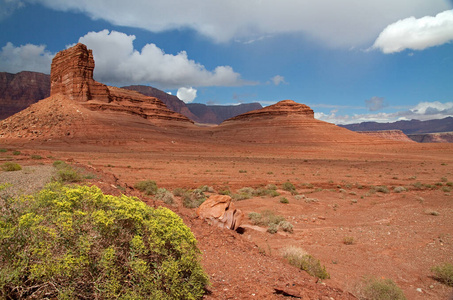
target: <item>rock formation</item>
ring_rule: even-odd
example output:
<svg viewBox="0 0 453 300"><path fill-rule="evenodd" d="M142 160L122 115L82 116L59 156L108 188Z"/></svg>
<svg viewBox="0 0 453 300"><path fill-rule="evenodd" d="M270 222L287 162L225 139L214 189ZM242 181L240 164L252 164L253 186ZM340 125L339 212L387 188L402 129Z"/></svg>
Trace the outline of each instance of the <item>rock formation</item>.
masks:
<svg viewBox="0 0 453 300"><path fill-rule="evenodd" d="M0 72L0 119L4 119L26 108L39 100L49 97L50 93L50 76L42 73L24 71L16 74Z"/></svg>
<svg viewBox="0 0 453 300"><path fill-rule="evenodd" d="M57 53L52 62L51 71L51 96L57 95L61 95L72 100L80 102L86 107L92 110L106 110L118 112L123 112L139 116L146 119L155 120L169 120L191 122L187 117L169 110L162 101L156 98L145 96L137 92L108 86L98 82L93 79L93 73L95 65L92 52L83 44L79 43L70 48Z"/></svg>
<svg viewBox="0 0 453 300"><path fill-rule="evenodd" d="M230 196L224 195L213 195L208 198L205 202L200 205L196 212L199 217L208 221L220 227L224 227L233 230L235 230L239 228L244 217L244 213L240 210L235 208Z"/></svg>
<svg viewBox="0 0 453 300"><path fill-rule="evenodd" d="M357 133L363 134L369 136L380 138L397 141L406 142L413 142L413 140L411 139L400 130L383 130L379 131L357 131Z"/></svg>
<svg viewBox="0 0 453 300"><path fill-rule="evenodd" d="M423 143L453 143L453 132L441 132L437 133L432 133L418 134L408 135L408 137L412 140L416 142Z"/></svg>
<svg viewBox="0 0 453 300"><path fill-rule="evenodd" d="M226 121L241 121L246 120L266 118L270 118L280 116L286 116L293 115L302 116L308 119L314 119L314 112L309 106L302 104L296 102L291 100L283 100L273 105L271 105L261 109L248 112L229 119Z"/></svg>

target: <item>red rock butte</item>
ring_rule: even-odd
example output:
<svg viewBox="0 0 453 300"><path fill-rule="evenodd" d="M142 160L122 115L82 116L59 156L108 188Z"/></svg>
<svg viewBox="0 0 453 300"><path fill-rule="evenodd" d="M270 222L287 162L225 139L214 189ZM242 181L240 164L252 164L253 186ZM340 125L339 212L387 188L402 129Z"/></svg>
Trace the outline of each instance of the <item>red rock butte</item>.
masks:
<svg viewBox="0 0 453 300"><path fill-rule="evenodd" d="M57 95L62 95L72 100L82 102L84 106L92 110L106 110L124 112L140 116L146 119L171 120L176 121L191 122L187 117L169 110L163 102L156 98L146 96L134 91L108 86L98 82L93 79L93 75L95 64L92 52L83 44L79 43L68 49L59 52L52 61L51 70L51 97Z"/></svg>
<svg viewBox="0 0 453 300"><path fill-rule="evenodd" d="M229 119L228 121L238 120L236 121L249 120L259 118L266 118L280 116L296 115L305 117L309 119L314 119L314 112L308 105L300 104L292 100L283 100L273 105L271 105L261 109L248 112Z"/></svg>

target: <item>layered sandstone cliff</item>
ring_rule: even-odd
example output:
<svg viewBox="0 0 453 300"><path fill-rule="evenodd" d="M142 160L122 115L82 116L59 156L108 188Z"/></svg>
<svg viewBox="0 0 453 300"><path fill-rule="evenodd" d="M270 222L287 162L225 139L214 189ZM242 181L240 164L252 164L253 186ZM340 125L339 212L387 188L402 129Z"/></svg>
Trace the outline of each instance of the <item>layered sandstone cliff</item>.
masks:
<svg viewBox="0 0 453 300"><path fill-rule="evenodd" d="M83 44L79 43L74 46L58 53L53 59L51 69L51 96L61 95L69 99L82 103L82 105L92 110L122 112L139 116L146 119L155 120L171 120L176 121L191 122L188 118L178 113L169 110L163 102L154 97L149 97L134 91L108 86L98 82L93 79L93 75L95 64L92 52Z"/></svg>
<svg viewBox="0 0 453 300"><path fill-rule="evenodd" d="M50 95L50 76L45 74L34 72L25 71L15 74L0 72L0 119L4 119L26 108L37 101L45 98Z"/></svg>
<svg viewBox="0 0 453 300"><path fill-rule="evenodd" d="M380 138L397 141L408 142L413 142L413 140L411 139L405 134L400 130L382 130L380 131L357 131L357 133L363 134L369 136Z"/></svg>
<svg viewBox="0 0 453 300"><path fill-rule="evenodd" d="M298 116L303 117L309 119L314 119L314 112L309 106L302 104L296 102L291 100L283 100L273 105L271 105L261 109L251 111L226 120L225 122L236 121L242 121L247 120L260 119L264 118L266 119L274 117L287 116Z"/></svg>

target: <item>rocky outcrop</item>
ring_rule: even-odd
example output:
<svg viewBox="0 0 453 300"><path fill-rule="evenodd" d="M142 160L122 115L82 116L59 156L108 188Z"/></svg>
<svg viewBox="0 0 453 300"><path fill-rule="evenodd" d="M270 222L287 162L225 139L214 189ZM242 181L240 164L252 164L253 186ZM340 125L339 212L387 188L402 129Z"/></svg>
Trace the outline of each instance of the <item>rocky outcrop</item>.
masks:
<svg viewBox="0 0 453 300"><path fill-rule="evenodd" d="M391 140L405 142L413 142L413 140L411 139L400 130L384 130L382 131L357 131L357 133L363 134L369 136Z"/></svg>
<svg viewBox="0 0 453 300"><path fill-rule="evenodd" d="M98 82L93 79L93 73L95 65L92 52L83 44L79 43L72 47L58 53L53 59L51 69L51 96L61 95L71 100L80 102L86 107L92 110L122 112L139 116L146 119L155 120L171 120L175 121L192 122L186 117L168 109L164 103L155 97L149 97L134 91L108 86Z"/></svg>
<svg viewBox="0 0 453 300"><path fill-rule="evenodd" d="M314 112L309 106L302 104L296 102L291 100L284 100L272 105L271 105L261 109L248 112L229 119L226 121L238 121L268 118L286 116L301 116L308 119L314 119Z"/></svg>
<svg viewBox="0 0 453 300"><path fill-rule="evenodd" d="M439 133L434 133L418 134L408 135L408 137L412 140L416 142L423 143L453 143L453 132L443 132Z"/></svg>
<svg viewBox="0 0 453 300"><path fill-rule="evenodd" d="M416 120L405 120L388 123L366 122L356 124L338 125L353 131L369 131L392 130L399 130L403 131L406 135L413 134L431 133L442 132L449 132L453 131L453 117L449 117L442 119L428 120L424 121Z"/></svg>
<svg viewBox="0 0 453 300"><path fill-rule="evenodd" d="M196 103L190 103L186 105L195 116L196 116L200 123L219 124L226 120L245 113L262 108L261 104L257 103L251 103L235 105L208 105Z"/></svg>
<svg viewBox="0 0 453 300"><path fill-rule="evenodd" d="M142 94L147 96L154 97L162 101L169 109L173 111L181 114L196 122L200 122L197 116L192 113L183 101L178 98L177 96L171 95L163 91L156 88L150 86L138 85L133 85L127 86L121 88L136 91Z"/></svg>
<svg viewBox="0 0 453 300"><path fill-rule="evenodd" d="M239 228L244 217L244 213L240 210L235 208L233 203L231 197L226 195L212 195L203 203L198 208L196 212L199 217L212 223L220 227L224 228L224 227L232 230L236 230Z"/></svg>
<svg viewBox="0 0 453 300"><path fill-rule="evenodd" d="M15 74L0 72L0 119L4 119L26 108L39 100L49 97L50 93L50 76L46 74L34 72L25 71Z"/></svg>

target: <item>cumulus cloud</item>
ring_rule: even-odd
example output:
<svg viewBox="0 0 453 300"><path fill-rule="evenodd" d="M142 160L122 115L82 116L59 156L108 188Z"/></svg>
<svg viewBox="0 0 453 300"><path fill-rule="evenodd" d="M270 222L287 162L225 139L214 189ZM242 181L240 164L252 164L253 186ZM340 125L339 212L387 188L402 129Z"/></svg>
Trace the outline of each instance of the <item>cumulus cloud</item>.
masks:
<svg viewBox="0 0 453 300"><path fill-rule="evenodd" d="M197 94L197 90L191 87L188 88L182 87L180 88L179 88L177 92L177 96L178 98L186 103L190 103L196 98Z"/></svg>
<svg viewBox="0 0 453 300"><path fill-rule="evenodd" d="M422 102L409 109L392 113L359 114L347 115L337 115L337 110L330 111L330 113L315 112L315 118L324 121L336 124L349 124L365 122L379 122L383 123L388 122L393 122L401 120L412 120L410 119L423 120L440 119L448 117L453 117L453 102L449 102L443 103L437 101L433 102Z"/></svg>
<svg viewBox="0 0 453 300"><path fill-rule="evenodd" d="M384 53L391 53L400 52L406 49L418 50L422 50L430 47L437 46L453 41L453 10L448 10L437 14L435 17L430 16L426 16L418 19L413 17L403 19L389 25L382 31L374 44L372 48L379 49Z"/></svg>
<svg viewBox="0 0 453 300"><path fill-rule="evenodd" d="M46 46L42 45L36 45L28 44L17 47L9 42L1 49L0 56L0 70L6 72L15 73L26 70L45 73L49 74L52 58L55 55L46 50Z"/></svg>
<svg viewBox="0 0 453 300"><path fill-rule="evenodd" d="M271 81L272 83L277 86L281 84L282 84L286 83L284 77L280 75L277 75L273 77L272 76Z"/></svg>
<svg viewBox="0 0 453 300"><path fill-rule="evenodd" d="M81 12L92 18L105 20L115 25L134 27L156 32L189 28L217 42L225 42L233 40L254 40L263 36L274 35L282 33L299 33L306 34L325 44L335 47L347 47L365 45L373 42L378 34L386 25L408 16L422 17L427 14L431 15L452 8L446 0L370 0L366 1L348 0L339 1L335 0L303 1L286 0L282 1L268 0L250 0L245 2L240 0L191 0L136 0L122 1L96 0L85 1L75 0L21 0L33 3L39 3L55 10Z"/></svg>
<svg viewBox="0 0 453 300"><path fill-rule="evenodd" d="M0 20L2 20L10 16L15 10L20 8L24 6L24 4L22 1L16 0L0 0Z"/></svg>
<svg viewBox="0 0 453 300"><path fill-rule="evenodd" d="M387 105L382 97L377 97L375 96L370 99L366 100L365 101L366 106L369 110L370 111L376 111L381 109L387 106Z"/></svg>
<svg viewBox="0 0 453 300"><path fill-rule="evenodd" d="M203 65L188 58L188 54L183 50L175 55L166 53L154 44L147 44L139 51L135 49L133 43L136 36L114 31L103 30L99 32L90 32L79 39L79 42L86 44L88 48L93 50L96 65L94 75L96 80L114 84L123 85L133 83L140 84L150 84L158 87L167 89L178 88L182 86L239 86L257 83L243 80L238 72L237 74L230 66L219 66L211 71L207 70Z"/></svg>

